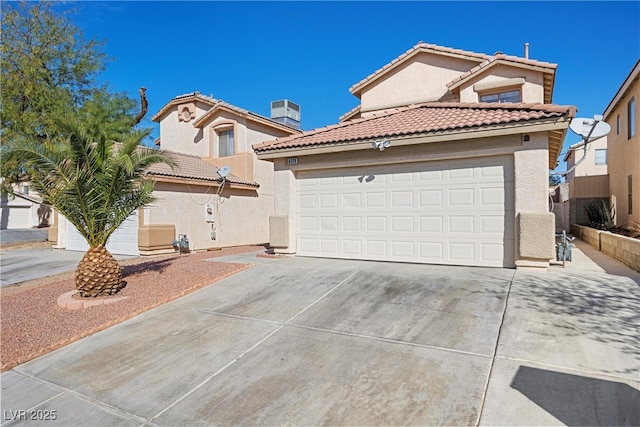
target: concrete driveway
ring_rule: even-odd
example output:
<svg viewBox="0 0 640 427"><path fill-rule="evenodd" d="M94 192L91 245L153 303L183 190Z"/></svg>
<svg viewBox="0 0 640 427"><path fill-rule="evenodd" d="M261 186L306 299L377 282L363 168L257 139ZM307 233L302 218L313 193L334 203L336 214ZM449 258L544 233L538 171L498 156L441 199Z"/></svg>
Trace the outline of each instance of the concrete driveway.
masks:
<svg viewBox="0 0 640 427"><path fill-rule="evenodd" d="M266 259L244 254L215 260L256 263L255 267L2 374L2 425L26 424L75 426L94 425L467 425L640 425L640 288L634 279L595 270L584 272L556 267L550 272L526 272L503 269L470 268L302 258ZM28 419L53 415L56 419L34 423Z"/></svg>

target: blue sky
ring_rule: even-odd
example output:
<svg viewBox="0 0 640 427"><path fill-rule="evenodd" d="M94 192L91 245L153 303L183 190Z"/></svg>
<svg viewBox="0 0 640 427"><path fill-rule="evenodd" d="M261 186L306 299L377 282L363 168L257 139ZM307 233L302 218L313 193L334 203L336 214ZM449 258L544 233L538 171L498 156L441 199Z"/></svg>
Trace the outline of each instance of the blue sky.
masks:
<svg viewBox="0 0 640 427"><path fill-rule="evenodd" d="M159 135L158 126L149 119L172 98L181 94L198 91L265 116L270 114L270 100L289 99L302 106L302 127L306 130L337 123L340 116L359 104L359 100L348 92L350 87L421 41L490 55L497 51L523 57L524 42L530 43L530 58L558 64L553 100L557 104L578 106L578 117L590 117L602 113L640 56L640 2L557 2L547 1L525 2L430 2L337 1L329 2L248 2L94 1L74 3L81 11L71 19L84 31L85 36L105 40L105 52L113 59L101 77L114 91L125 92L136 99L138 87L146 86L150 110L143 124L154 128L154 138ZM564 147L581 140L569 131Z"/></svg>

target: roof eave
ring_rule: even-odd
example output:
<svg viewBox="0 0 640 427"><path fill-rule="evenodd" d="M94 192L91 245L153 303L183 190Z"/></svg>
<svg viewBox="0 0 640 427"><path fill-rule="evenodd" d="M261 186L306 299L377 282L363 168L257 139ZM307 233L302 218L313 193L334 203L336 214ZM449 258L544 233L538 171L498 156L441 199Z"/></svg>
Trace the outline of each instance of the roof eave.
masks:
<svg viewBox="0 0 640 427"><path fill-rule="evenodd" d="M241 111L225 105L218 104L216 105L206 113L194 122L193 126L197 128L201 128L205 126L208 121L219 111L225 111L242 117L249 120L274 128L287 132L291 134L301 133L302 131L284 125L272 120L269 120L249 111Z"/></svg>
<svg viewBox="0 0 640 427"><path fill-rule="evenodd" d="M608 105L603 114L605 121L629 89L634 80L639 77L640 69L640 58L634 66L631 71L625 79Z"/></svg>
<svg viewBox="0 0 640 427"><path fill-rule="evenodd" d="M214 102L197 95L199 94L194 94L189 96L175 98L170 101L163 107L153 116L151 120L155 122L160 122L163 116L172 108L177 105L183 104L186 102L198 101L214 106L216 102Z"/></svg>
<svg viewBox="0 0 640 427"><path fill-rule="evenodd" d="M461 53L441 51L422 45L417 45L412 49L404 53L356 84L349 88L349 92L360 98L362 91L373 83L408 61L412 58L421 53L430 53L438 55L451 57L481 63L487 59Z"/></svg>
<svg viewBox="0 0 640 427"><path fill-rule="evenodd" d="M555 76L555 72L556 68L549 67L545 67L537 65L527 64L510 61L502 59L499 59L494 61L482 68L460 80L449 84L448 88L450 92L458 88L462 85L466 83L485 72L498 65L504 65L536 71L544 73L545 75L549 75ZM545 96L545 103L551 103L551 99L547 100ZM552 80L553 83L554 78Z"/></svg>
<svg viewBox="0 0 640 427"><path fill-rule="evenodd" d="M571 121L571 117L554 117L514 123L500 124L478 127L429 132L422 134L377 136L352 140L302 146L270 149L266 148L254 149L258 158L262 160L270 160L278 158L328 153L335 151L335 147L339 146L341 151L364 150L371 150L371 140L383 138L393 138L392 146L412 145L437 142L471 139L527 133L560 130L565 133ZM559 154L555 154L554 163Z"/></svg>
<svg viewBox="0 0 640 427"><path fill-rule="evenodd" d="M146 177L155 181L172 183L205 186L218 186L222 185L222 180L198 179L163 175L159 174L150 174L152 173L146 175ZM227 181L226 184L233 188L251 189L254 190L259 188L259 184L233 183Z"/></svg>

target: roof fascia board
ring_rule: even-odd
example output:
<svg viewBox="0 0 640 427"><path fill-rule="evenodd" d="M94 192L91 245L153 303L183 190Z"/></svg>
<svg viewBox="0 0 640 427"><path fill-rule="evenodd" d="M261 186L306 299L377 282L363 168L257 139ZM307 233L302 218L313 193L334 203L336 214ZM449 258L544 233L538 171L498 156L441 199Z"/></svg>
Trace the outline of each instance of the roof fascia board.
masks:
<svg viewBox="0 0 640 427"><path fill-rule="evenodd" d="M613 110L624 96L629 89L631 85L638 76L640 72L640 60L638 60L634 67L618 90L606 108L603 115L605 120L606 120Z"/></svg>
<svg viewBox="0 0 640 427"><path fill-rule="evenodd" d="M448 87L449 91L453 90L464 84L469 81L481 75L485 72L489 70L498 65L503 65L545 73L550 74L554 74L556 69L539 66L510 61L502 59L497 60L493 61L485 67L475 72L470 74L461 80L455 83Z"/></svg>
<svg viewBox="0 0 640 427"><path fill-rule="evenodd" d="M215 103L207 99L202 98L195 95L190 96L176 99L173 99L163 107L152 117L152 121L159 122L164 115L173 107L185 103L198 101L202 102L211 106L215 105Z"/></svg>
<svg viewBox="0 0 640 427"><path fill-rule="evenodd" d="M158 182L175 183L175 184L204 186L211 187L220 187L221 183L220 181L212 181L198 180L185 178L181 178L169 177L158 175L152 175L148 175L148 177L154 181ZM231 188L238 189L243 189L256 190L258 187L250 185L236 183L232 183L226 182L225 186L226 185Z"/></svg>
<svg viewBox="0 0 640 427"><path fill-rule="evenodd" d="M265 119L253 113L240 111L225 105L218 104L211 109L200 118L195 121L193 127L200 128L204 127L215 114L220 111L225 111L235 115L236 116L277 129L289 132L290 134L301 133L301 131L291 128L273 121Z"/></svg>
<svg viewBox="0 0 640 427"><path fill-rule="evenodd" d="M427 47L419 47L405 57L394 63L392 61L372 74L368 80L366 78L360 82L352 86L348 91L359 98L362 91L367 87L389 73L407 62L412 58L422 53L432 54L451 57L479 63L483 63L486 59L463 54L454 52L445 52Z"/></svg>
<svg viewBox="0 0 640 427"><path fill-rule="evenodd" d="M552 118L526 123L502 125L496 125L484 128L480 130L476 129L444 131L423 135L415 135L400 137L390 137L393 141L392 146L412 145L447 141L451 141L509 135L516 133L529 133L567 129L571 120L566 118ZM386 137L382 137L370 138L356 142L334 143L322 146L300 147L293 147L276 151L256 152L258 159L262 160L318 154L334 152L338 144L341 151L363 150L371 149L371 141Z"/></svg>

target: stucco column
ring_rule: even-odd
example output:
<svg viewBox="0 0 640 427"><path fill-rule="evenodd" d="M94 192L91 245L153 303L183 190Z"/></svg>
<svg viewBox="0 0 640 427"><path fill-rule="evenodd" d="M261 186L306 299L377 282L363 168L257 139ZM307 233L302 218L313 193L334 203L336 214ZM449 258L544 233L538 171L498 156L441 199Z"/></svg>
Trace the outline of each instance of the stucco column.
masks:
<svg viewBox="0 0 640 427"><path fill-rule="evenodd" d="M296 229L296 184L295 173L291 170L284 168L284 159L277 159L274 165L274 188L275 192L274 197L274 212L276 217L286 218L284 226L286 229L286 236L281 233L285 230L280 230L272 226L270 232L270 238L271 242L284 239L286 242L286 247L282 244L275 248L276 253L289 254L294 254L297 249L296 244L297 240ZM274 233L280 233L280 236L275 236Z"/></svg>
<svg viewBox="0 0 640 427"><path fill-rule="evenodd" d="M524 143L523 148L514 152L515 186L515 220L516 267L548 267L550 259L554 257L555 231L554 215L548 211L548 144L547 133L530 134L530 141Z"/></svg>

